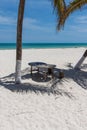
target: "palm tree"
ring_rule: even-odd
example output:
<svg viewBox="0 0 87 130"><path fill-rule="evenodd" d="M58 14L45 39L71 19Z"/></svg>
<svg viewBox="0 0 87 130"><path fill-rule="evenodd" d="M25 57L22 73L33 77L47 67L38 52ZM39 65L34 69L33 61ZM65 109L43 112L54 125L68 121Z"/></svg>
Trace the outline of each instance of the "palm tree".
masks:
<svg viewBox="0 0 87 130"><path fill-rule="evenodd" d="M20 0L19 4L18 15L17 28L17 42L16 55L16 69L15 82L17 83L21 83L21 67L22 53L22 32L23 18L24 14L25 0Z"/></svg>
<svg viewBox="0 0 87 130"><path fill-rule="evenodd" d="M22 32L23 18L24 14L25 0L20 0L19 4L18 15L17 30L17 41L16 56L16 69L15 82L17 83L21 83L21 67L22 53ZM58 16L60 17L63 13L66 8L65 1L63 0L52 0L53 2L53 4Z"/></svg>
<svg viewBox="0 0 87 130"><path fill-rule="evenodd" d="M79 9L87 4L87 0L73 0L65 9L62 14L62 16L61 14L58 20L58 22L57 29L59 30L64 26L65 22L69 16L70 14ZM87 50L86 50L83 55L80 59L75 66L75 69L79 69L81 65L87 56Z"/></svg>

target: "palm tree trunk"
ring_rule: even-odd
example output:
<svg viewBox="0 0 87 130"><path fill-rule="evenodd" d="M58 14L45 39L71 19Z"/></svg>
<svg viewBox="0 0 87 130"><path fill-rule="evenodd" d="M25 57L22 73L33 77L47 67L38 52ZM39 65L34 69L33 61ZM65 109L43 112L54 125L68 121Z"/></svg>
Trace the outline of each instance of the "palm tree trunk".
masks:
<svg viewBox="0 0 87 130"><path fill-rule="evenodd" d="M20 0L18 12L18 16L17 27L17 38L16 45L17 43L16 47L17 45L16 50L16 69L15 82L17 83L21 83L21 67L22 53L22 32L23 18L24 14L25 0Z"/></svg>
<svg viewBox="0 0 87 130"><path fill-rule="evenodd" d="M75 66L74 68L76 69L80 69L81 64L82 64L87 56L87 50L86 50L83 55Z"/></svg>

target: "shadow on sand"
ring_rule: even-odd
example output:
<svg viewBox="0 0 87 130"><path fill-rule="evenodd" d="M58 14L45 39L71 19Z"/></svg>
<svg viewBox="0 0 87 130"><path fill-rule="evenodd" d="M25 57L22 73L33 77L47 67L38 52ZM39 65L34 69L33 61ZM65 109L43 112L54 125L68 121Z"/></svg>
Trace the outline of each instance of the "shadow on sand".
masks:
<svg viewBox="0 0 87 130"><path fill-rule="evenodd" d="M76 82L78 85L81 86L83 89L87 89L87 72L86 71L84 71L85 69L87 69L87 64L83 64L83 66L81 66L81 69L76 70L76 69L73 69L73 67L71 66L71 63L68 63L66 66L68 67L68 70L63 70L65 74L66 79L72 79L73 81ZM83 70L84 69L84 70Z"/></svg>
<svg viewBox="0 0 87 130"><path fill-rule="evenodd" d="M45 81L41 76L42 75L38 76L37 76L36 72L34 75L33 73L32 81L33 79L36 83L37 81L36 85L35 83L31 83L27 82L26 84L26 82L19 85L15 84L14 79L15 79L15 75L14 73L4 77L0 78L0 86L4 86L7 90L8 89L13 92L33 92L37 94L41 93L42 94L48 93L46 94L51 95L49 94L58 95L64 95L70 98L74 97L73 96L71 93L66 90L64 90L58 87L60 83L61 84L62 84L66 81L67 82L69 82L69 79L72 79L73 80L82 87L82 88L87 89L87 72L80 70L74 70L70 64L70 63L66 65L68 68L69 69L65 69L63 70L65 77L65 78L60 80L58 77L58 74L60 69L55 68L55 76L52 80L49 76ZM23 80L30 79L31 77L31 76L29 72L29 68L26 68L26 69L22 71L22 78ZM45 82L45 85L39 83L39 85L38 82L42 82L41 83ZM83 69L85 65L86 66L85 64L83 67Z"/></svg>

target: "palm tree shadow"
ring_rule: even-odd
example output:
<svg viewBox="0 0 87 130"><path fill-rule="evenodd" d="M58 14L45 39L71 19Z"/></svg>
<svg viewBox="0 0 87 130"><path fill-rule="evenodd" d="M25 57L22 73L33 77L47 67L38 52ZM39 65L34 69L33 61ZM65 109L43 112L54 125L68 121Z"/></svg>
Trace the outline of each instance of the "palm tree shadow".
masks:
<svg viewBox="0 0 87 130"><path fill-rule="evenodd" d="M66 79L71 79L75 82L80 86L85 89L87 89L87 72L83 70L82 69L87 69L86 66L87 68L87 66L85 63L81 68L81 69L74 69L71 65L71 63L68 63L66 66L70 69L66 70L65 69L63 70L65 74Z"/></svg>
<svg viewBox="0 0 87 130"><path fill-rule="evenodd" d="M73 69L73 67L69 65L71 64L67 64L68 69L63 69L63 70L65 77L63 80L58 78L58 76L60 69L57 69L56 67L55 72L55 77L53 79L46 83L46 85L37 84L33 83L35 84L29 82L20 84L19 85L15 84L14 80L15 78L15 73L9 75L4 77L0 78L0 86L4 86L7 89L13 92L23 92L21 93L26 92L26 93L29 92L33 92L37 94L39 93L43 94L47 93L45 94L51 95L49 94L58 95L62 95L60 96L64 95L70 97L68 98L72 98L74 96L71 93L66 90L59 88L60 84L64 84L67 80L68 83L69 79L71 79L81 86L82 88L87 89L87 72L86 72L82 70L77 70ZM29 70L27 67L26 69L22 71L22 79L25 80L26 78L29 79L31 78L31 75L29 74Z"/></svg>
<svg viewBox="0 0 87 130"><path fill-rule="evenodd" d="M30 82L20 84L16 85L18 84L15 84L14 80L15 78L15 74L14 73L7 76L0 78L0 86L3 86L7 89L13 92L14 92L24 93L33 92L37 94L41 93L42 94L46 94L50 95L51 94L55 95L59 95L63 96L64 95L70 98L74 97L73 96L70 92L68 92L65 90L59 88L58 85L58 84L62 84L62 80L59 80L58 77L53 78L55 79L49 80L51 81L46 83L48 84L45 85L29 83ZM31 78L30 75L27 74L29 73L28 69L26 69L22 71L22 75L24 80L26 77L28 78ZM25 74L25 78L24 77Z"/></svg>
<svg viewBox="0 0 87 130"><path fill-rule="evenodd" d="M36 72L32 74L32 75L28 73L28 74L23 75L22 78L23 80L31 78L33 81L38 82L47 82L51 80L51 77L48 77L45 79L44 75L40 73Z"/></svg>
<svg viewBox="0 0 87 130"><path fill-rule="evenodd" d="M39 73L36 71L34 73L33 72L31 76L30 71L30 69L29 68L25 68L27 69L22 70L22 78L23 80L30 79L30 77L33 81L38 82L46 82L51 81L49 80L52 78L48 77L45 79L43 74Z"/></svg>

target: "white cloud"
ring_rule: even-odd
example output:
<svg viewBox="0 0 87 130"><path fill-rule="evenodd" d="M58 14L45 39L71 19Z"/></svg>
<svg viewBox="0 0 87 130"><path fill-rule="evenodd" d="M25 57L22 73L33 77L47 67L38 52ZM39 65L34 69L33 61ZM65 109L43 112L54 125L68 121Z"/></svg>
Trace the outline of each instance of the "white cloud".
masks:
<svg viewBox="0 0 87 130"><path fill-rule="evenodd" d="M43 4L41 5L47 5L52 2L50 1L52 0L27 0L27 3L39 4L39 5Z"/></svg>
<svg viewBox="0 0 87 130"><path fill-rule="evenodd" d="M38 9L42 8L44 11L47 7L47 9L51 7L52 3L52 1L50 0L26 0L25 6L32 7L30 8L35 9L40 8Z"/></svg>
<svg viewBox="0 0 87 130"><path fill-rule="evenodd" d="M71 31L79 33L79 32L82 33L80 32L84 33L87 32L87 26L83 26L83 27L80 25L75 25L77 26L73 25L69 27L69 31L70 29Z"/></svg>
<svg viewBox="0 0 87 130"><path fill-rule="evenodd" d="M46 24L42 23L39 21L35 19L29 18L25 18L24 21L24 29L36 31L39 31L50 32L57 29L55 29L55 24Z"/></svg>
<svg viewBox="0 0 87 130"><path fill-rule="evenodd" d="M10 4L11 3L16 3L20 0L0 0L0 3L4 3L5 2Z"/></svg>
<svg viewBox="0 0 87 130"><path fill-rule="evenodd" d="M8 17L0 15L0 25L15 25L16 24L16 20L14 18L10 17Z"/></svg>
<svg viewBox="0 0 87 130"><path fill-rule="evenodd" d="M87 16L83 15L82 16L81 15L76 17L75 16L71 18L74 19L74 22L70 24L70 23L67 25L67 28L69 28L69 31L73 31L78 33L81 33L81 32L84 33L87 32ZM75 17L75 18L74 17Z"/></svg>
<svg viewBox="0 0 87 130"><path fill-rule="evenodd" d="M81 17L77 17L76 20L78 23L83 24L87 24L87 16L79 16Z"/></svg>

